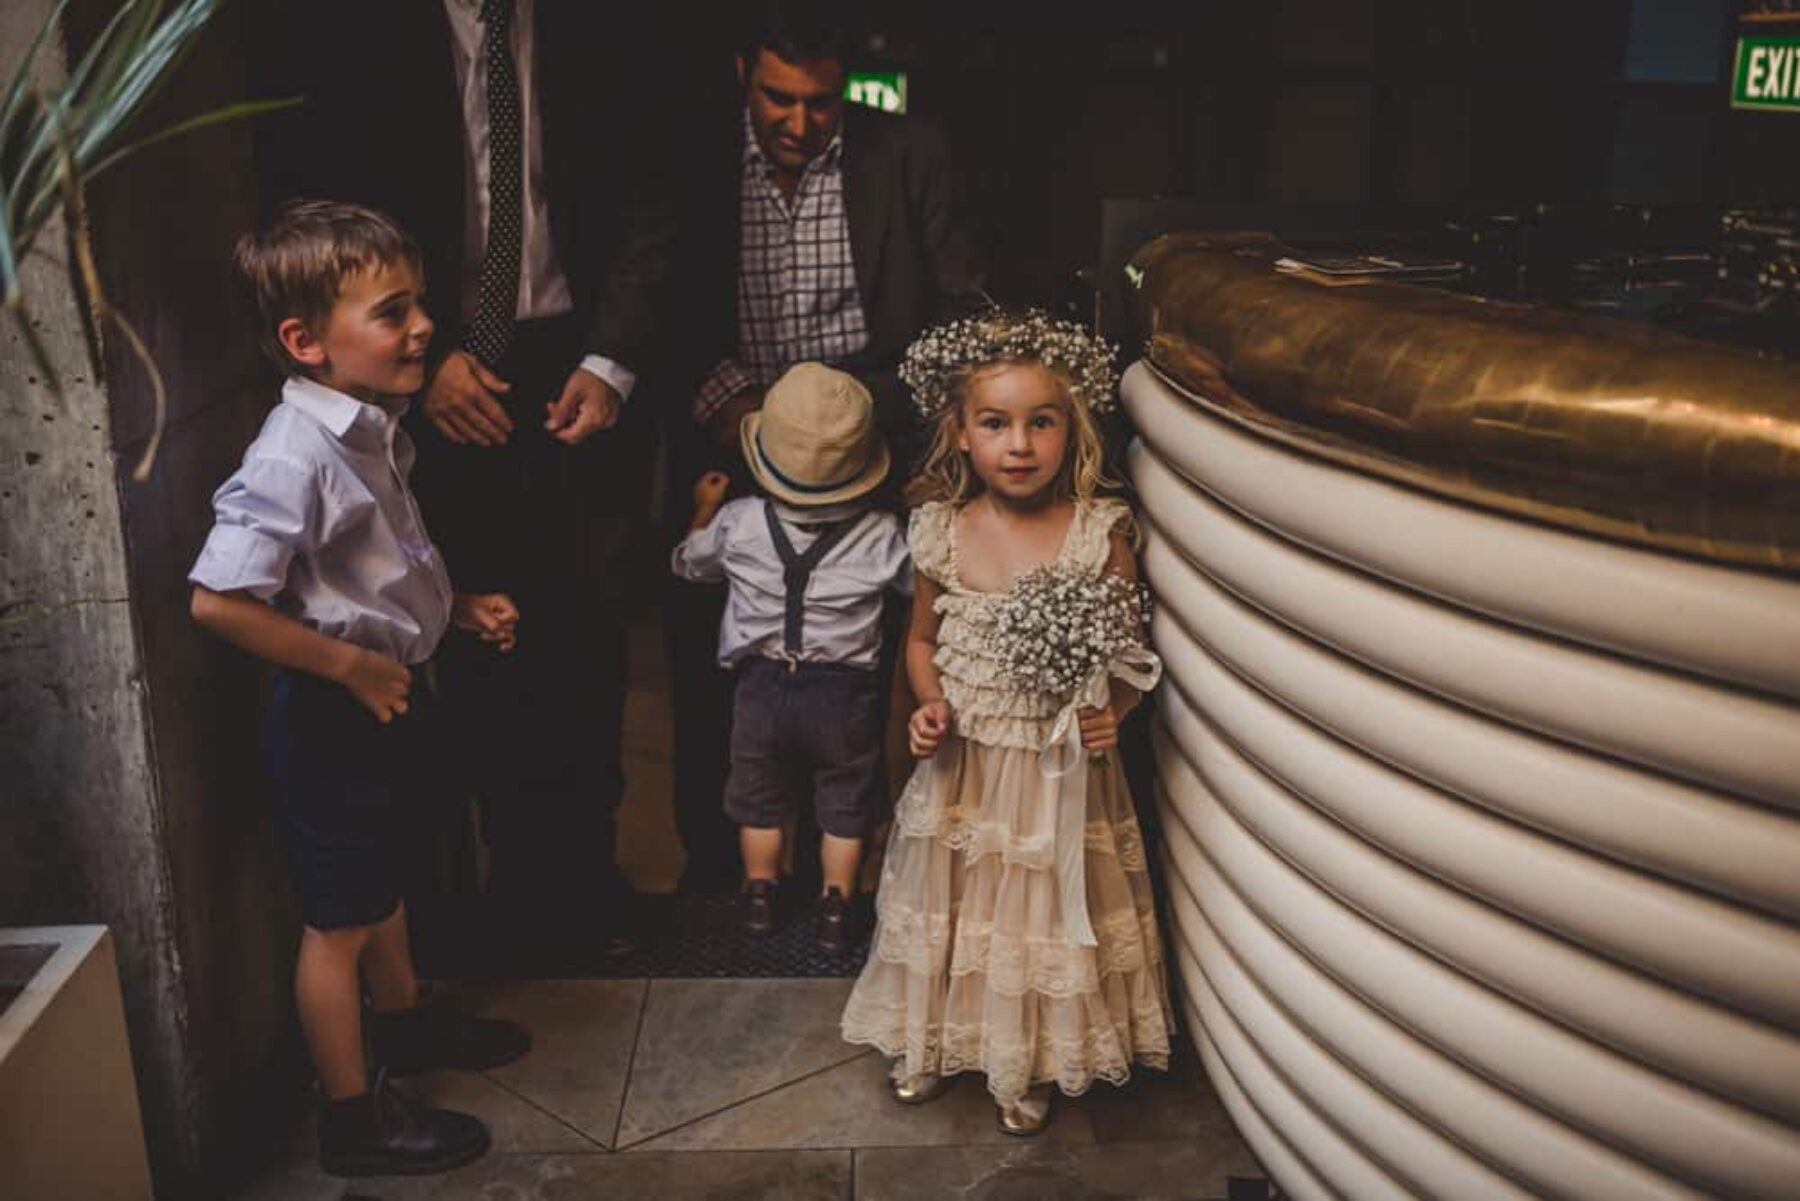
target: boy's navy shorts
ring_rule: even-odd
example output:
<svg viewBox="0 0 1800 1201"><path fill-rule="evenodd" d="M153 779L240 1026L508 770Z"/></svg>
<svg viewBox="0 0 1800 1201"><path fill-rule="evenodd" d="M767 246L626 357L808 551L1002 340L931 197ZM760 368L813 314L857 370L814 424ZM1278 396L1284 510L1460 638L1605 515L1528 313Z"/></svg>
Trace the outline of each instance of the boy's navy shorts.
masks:
<svg viewBox="0 0 1800 1201"><path fill-rule="evenodd" d="M375 925L394 913L401 899L404 873L404 836L430 760L427 737L433 700L417 676L406 712L382 724L342 686L305 673L283 670L276 676L264 734L279 836L308 927L325 930Z"/></svg>
<svg viewBox="0 0 1800 1201"><path fill-rule="evenodd" d="M841 838L863 838L873 825L881 795L881 753L884 734L882 672L829 663L801 663L792 671L786 662L752 656L737 672L731 735L731 759L724 810L738 825L763 828L779 827L801 799L811 794L819 828Z"/></svg>

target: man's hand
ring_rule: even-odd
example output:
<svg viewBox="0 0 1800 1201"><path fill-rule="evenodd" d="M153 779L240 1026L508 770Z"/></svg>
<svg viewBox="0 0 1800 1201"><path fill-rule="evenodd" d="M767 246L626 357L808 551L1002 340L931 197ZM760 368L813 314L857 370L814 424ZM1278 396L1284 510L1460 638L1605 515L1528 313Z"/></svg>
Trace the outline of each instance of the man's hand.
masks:
<svg viewBox="0 0 1800 1201"><path fill-rule="evenodd" d="M545 427L558 440L569 445L578 444L597 432L612 428L618 421L623 403L621 396L610 384L586 369L578 367L569 376L558 399L548 405Z"/></svg>
<svg viewBox="0 0 1800 1201"><path fill-rule="evenodd" d="M389 656L358 647L348 658L337 680L383 724L390 722L394 716L408 712L407 696L410 689L411 674L408 668Z"/></svg>
<svg viewBox="0 0 1800 1201"><path fill-rule="evenodd" d="M495 446L505 442L513 429L513 422L497 398L510 391L511 385L491 372L468 352L460 349L451 352L438 367L427 388L423 402L423 412L443 436L453 443Z"/></svg>
<svg viewBox="0 0 1800 1201"><path fill-rule="evenodd" d="M943 738L949 731L952 719L951 709L947 701L941 698L921 705L914 711L908 722L908 739L910 752L917 758L927 758L935 753Z"/></svg>
<svg viewBox="0 0 1800 1201"><path fill-rule="evenodd" d="M737 452L741 446L740 428L744 419L748 414L761 408L767 390L751 388L737 393L721 405L707 422L707 428L720 446L731 452Z"/></svg>
<svg viewBox="0 0 1800 1201"><path fill-rule="evenodd" d="M502 593L482 594L456 593L453 600L452 621L457 628L475 632L483 642L493 644L500 652L507 652L514 648L519 611L510 597Z"/></svg>

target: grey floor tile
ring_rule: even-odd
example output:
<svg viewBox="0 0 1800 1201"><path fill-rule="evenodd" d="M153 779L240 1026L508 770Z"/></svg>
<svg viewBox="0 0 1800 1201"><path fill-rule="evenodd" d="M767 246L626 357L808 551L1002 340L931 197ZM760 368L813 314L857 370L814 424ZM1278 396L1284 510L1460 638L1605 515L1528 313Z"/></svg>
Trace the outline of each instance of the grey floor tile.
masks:
<svg viewBox="0 0 1800 1201"><path fill-rule="evenodd" d="M1078 1102L1093 1124L1097 1141L1104 1143L1120 1141L1138 1142L1192 1138L1234 1139L1238 1137L1228 1114L1184 1043L1174 1056L1167 1073L1145 1068L1135 1068L1130 1082L1121 1089L1098 1083Z"/></svg>
<svg viewBox="0 0 1800 1201"><path fill-rule="evenodd" d="M627 1153L646 1151L909 1146L941 1146L1011 1142L997 1127L993 1103L978 1076L961 1077L946 1096L923 1106L901 1106L887 1093L885 1060L872 1053L638 1145ZM1040 1140L1058 1144L1093 1142L1093 1129L1077 1106L1064 1105Z"/></svg>
<svg viewBox="0 0 1800 1201"><path fill-rule="evenodd" d="M618 1146L627 1146L860 1055L864 1049L842 1042L837 1025L853 981L832 979L652 980L619 1131Z"/></svg>
<svg viewBox="0 0 1800 1201"><path fill-rule="evenodd" d="M670 1201L840 1201L850 1192L851 1159L848 1152L782 1152L694 1155L491 1156L467 1168L439 1177L358 1181L358 1189L388 1201L571 1201L639 1199Z"/></svg>
<svg viewBox="0 0 1800 1201"><path fill-rule="evenodd" d="M972 1201L1212 1201L1226 1196L1228 1176L1260 1176L1260 1168L1248 1156L1222 1155L1198 1141L1116 1143L1103 1146L1060 1146L1040 1140L1004 1148L974 1147L858 1150L855 1159L855 1201L932 1201L949 1196Z"/></svg>
<svg viewBox="0 0 1800 1201"><path fill-rule="evenodd" d="M602 1149L599 1143L485 1076L473 1073L445 1072L407 1081L408 1090L436 1107L466 1112L479 1118L489 1127L494 1152L590 1152Z"/></svg>
<svg viewBox="0 0 1800 1201"><path fill-rule="evenodd" d="M304 1157L278 1163L243 1190L231 1194L231 1201L343 1201L348 1189L345 1181L326 1175L319 1168L316 1160L310 1154Z"/></svg>
<svg viewBox="0 0 1800 1201"><path fill-rule="evenodd" d="M605 1147L612 1146L647 985L641 980L536 980L483 985L457 985L456 991L472 1011L519 1021L532 1033L532 1050L518 1062L490 1072L491 1079Z"/></svg>

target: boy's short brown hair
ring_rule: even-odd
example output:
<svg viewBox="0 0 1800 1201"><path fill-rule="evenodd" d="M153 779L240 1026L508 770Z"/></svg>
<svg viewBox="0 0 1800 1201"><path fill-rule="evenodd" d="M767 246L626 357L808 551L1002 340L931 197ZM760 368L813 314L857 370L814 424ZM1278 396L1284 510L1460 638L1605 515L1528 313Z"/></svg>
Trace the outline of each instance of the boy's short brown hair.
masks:
<svg viewBox="0 0 1800 1201"><path fill-rule="evenodd" d="M329 315L346 279L362 271L404 263L423 279L422 259L418 244L395 220L373 209L348 203L296 199L283 205L267 228L240 236L233 251L238 274L253 298L259 315L259 342L265 354L286 374L307 374L306 369L289 357L275 333L281 322L293 316L315 330Z"/></svg>

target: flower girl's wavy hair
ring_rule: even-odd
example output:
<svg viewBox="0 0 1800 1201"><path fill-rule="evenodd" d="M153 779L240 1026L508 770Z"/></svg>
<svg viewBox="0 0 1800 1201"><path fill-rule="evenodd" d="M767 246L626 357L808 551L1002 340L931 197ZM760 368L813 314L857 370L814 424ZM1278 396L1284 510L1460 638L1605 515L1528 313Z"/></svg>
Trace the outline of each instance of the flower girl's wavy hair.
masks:
<svg viewBox="0 0 1800 1201"><path fill-rule="evenodd" d="M983 486L957 442L970 385L982 375L1007 366L1034 364L1044 367L1060 382L1070 417L1071 437L1054 486L1059 498L1090 499L1102 489L1118 486L1105 473L1103 440L1093 414L1114 408L1113 348L1081 326L1037 310L994 308L931 328L908 348L899 370L900 379L913 390L915 406L933 426L932 441L921 468L907 487L907 501L915 505L938 499L960 505L977 495Z"/></svg>

